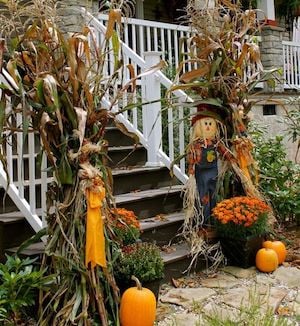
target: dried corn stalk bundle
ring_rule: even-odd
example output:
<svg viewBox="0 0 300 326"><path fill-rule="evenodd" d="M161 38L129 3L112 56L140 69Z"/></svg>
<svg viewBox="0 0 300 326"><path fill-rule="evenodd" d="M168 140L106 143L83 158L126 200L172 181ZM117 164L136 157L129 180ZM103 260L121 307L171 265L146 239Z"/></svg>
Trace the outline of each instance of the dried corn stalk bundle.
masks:
<svg viewBox="0 0 300 326"><path fill-rule="evenodd" d="M197 114L215 118L219 125L216 138L213 140L219 148L220 156L218 172L217 192L220 199L232 196L239 191L248 196L262 198L258 188L258 175L256 163L251 154L253 144L247 133L248 114L253 103L249 101L249 95L253 93L257 84L261 82L267 82L271 85L275 84L277 70L264 71L261 61L258 42L260 29L264 22L258 21L256 9L242 10L240 1L217 0L213 1L202 1L190 0L186 8L187 12L186 19L191 24L192 36L187 42L187 52L184 57L190 56L179 64L174 85L168 92L179 89L188 90L190 95L194 100L194 105L197 109ZM186 219L184 227L184 234L192 245L194 255L204 255L207 250L207 244L194 238L202 234L201 228L205 219L203 215L203 205L199 203L199 197L194 189L196 183L192 174L186 186L184 201L186 212ZM195 140L192 136L191 142L187 148L187 154L193 146Z"/></svg>
<svg viewBox="0 0 300 326"><path fill-rule="evenodd" d="M24 1L8 0L1 8L1 15L5 13L6 20L1 20L2 33L8 38L12 37L10 44L6 47L3 40L0 44L0 69L5 68L11 77L6 80L9 87L3 87L0 104L1 110L1 145L5 145L11 135L21 131L25 140L29 132L39 132L43 148L55 180L51 185L48 193L47 232L48 240L43 264L47 266L48 270L57 274L57 281L53 292L41 294L40 316L39 325L93 325L99 323L104 326L109 324L118 325L118 310L119 292L113 277L112 262L115 250L109 227L110 210L113 206L111 173L107 165L107 144L104 138L106 124L119 113L112 113L112 109L137 76L121 89L116 86L123 74L122 56L120 42L121 5L128 3L113 1L114 7L110 10L107 31L100 48L88 26L83 27L82 32L67 36L62 33L55 23L56 1ZM105 71L108 55L112 51L113 69L108 76ZM16 120L17 113L22 115L22 123L16 127L11 122ZM5 167L5 146L0 146L0 157ZM111 103L111 108L103 108L102 99ZM12 104L9 110L5 110L8 97ZM122 125L116 125L125 130ZM95 238L92 232L97 232ZM27 19L31 11L31 18Z"/></svg>

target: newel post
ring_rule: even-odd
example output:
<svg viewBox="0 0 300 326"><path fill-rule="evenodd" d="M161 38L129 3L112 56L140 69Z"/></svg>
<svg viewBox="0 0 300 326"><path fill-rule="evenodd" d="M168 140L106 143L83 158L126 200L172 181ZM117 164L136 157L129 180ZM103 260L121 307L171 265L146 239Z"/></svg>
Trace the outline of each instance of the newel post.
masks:
<svg viewBox="0 0 300 326"><path fill-rule="evenodd" d="M148 144L147 151L147 166L156 166L160 165L158 154L159 149L161 148L162 136L161 108L161 102L159 101L161 98L161 89L160 82L159 78L154 75L156 74L150 74L142 78L142 98L143 102L153 102L155 103L147 104L143 105L143 133L146 139ZM160 52L150 51L144 53L144 56L147 68L149 68L159 63L161 54Z"/></svg>

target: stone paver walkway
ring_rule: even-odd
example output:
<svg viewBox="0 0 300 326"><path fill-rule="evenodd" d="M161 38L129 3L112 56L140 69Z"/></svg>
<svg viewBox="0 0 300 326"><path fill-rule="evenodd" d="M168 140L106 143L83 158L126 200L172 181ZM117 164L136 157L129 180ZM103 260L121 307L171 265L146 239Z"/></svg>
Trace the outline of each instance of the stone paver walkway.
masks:
<svg viewBox="0 0 300 326"><path fill-rule="evenodd" d="M226 266L213 275L206 275L202 273L195 274L175 281L177 288L170 285L164 285L161 290L159 297L156 326L208 326L208 316L218 316L222 320L226 320L239 321L243 315L243 311L248 311L252 309L258 309L258 314L262 316L272 312L276 316L282 316L286 325L300 325L300 269L295 267L287 266L280 266L274 273L260 273L253 267L246 269L230 266Z"/></svg>

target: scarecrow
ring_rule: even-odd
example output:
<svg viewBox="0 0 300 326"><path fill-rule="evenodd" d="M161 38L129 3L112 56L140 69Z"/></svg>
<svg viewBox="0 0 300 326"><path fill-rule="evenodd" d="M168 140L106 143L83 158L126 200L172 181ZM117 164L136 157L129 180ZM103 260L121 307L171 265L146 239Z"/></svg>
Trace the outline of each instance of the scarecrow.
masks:
<svg viewBox="0 0 300 326"><path fill-rule="evenodd" d="M225 174L230 170L233 171L235 187L239 195L243 194L253 197L261 198L260 193L256 190L257 176L255 162L251 154L252 144L250 140L244 132L238 136L230 137L230 145L228 140L227 129L225 123L228 118L225 114L224 108L215 106L210 104L200 104L197 108L197 113L192 119L191 139L187 149L188 172L189 176L185 191L184 200L184 207L186 212L185 225L185 230L200 229L211 225L210 217L211 213L217 202L217 197L220 187L224 181ZM239 131L243 126L241 119L237 124Z"/></svg>
<svg viewBox="0 0 300 326"><path fill-rule="evenodd" d="M217 112L220 108L207 104L200 104L197 108L197 114L193 117L192 122L191 140L187 152L188 170L189 178L186 195L190 196L190 204L193 212L198 218L197 224L204 225L209 225L211 212L216 204L216 197L219 167L220 163L220 159L225 159L230 161L234 161L234 156L230 151L226 139L226 128L221 117Z"/></svg>

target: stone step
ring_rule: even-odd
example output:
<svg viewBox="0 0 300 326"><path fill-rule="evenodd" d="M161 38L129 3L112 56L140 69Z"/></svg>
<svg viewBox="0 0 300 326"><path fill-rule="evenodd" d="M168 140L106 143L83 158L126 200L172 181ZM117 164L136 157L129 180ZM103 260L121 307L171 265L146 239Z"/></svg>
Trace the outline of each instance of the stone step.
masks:
<svg viewBox="0 0 300 326"><path fill-rule="evenodd" d="M113 190L114 195L122 194L130 192L137 190L147 190L155 188L171 186L179 183L176 178L171 178L169 170L165 167L162 166L156 167L139 166L141 167L133 167L117 169L113 169L112 173L114 185L113 184L114 192Z"/></svg>
<svg viewBox="0 0 300 326"><path fill-rule="evenodd" d="M171 187L164 187L156 189L153 189L128 193L115 196L117 207L124 208L134 211L138 218L142 219L155 216L159 214L167 214L182 210L182 201L181 192L184 186L180 185L176 185Z"/></svg>
<svg viewBox="0 0 300 326"><path fill-rule="evenodd" d="M181 229L184 219L184 212L176 212L169 214L160 214L154 217L144 219L140 221L140 226L142 231L141 235L141 239L146 242L153 242L158 245L161 246L180 241L182 239L180 236Z"/></svg>

